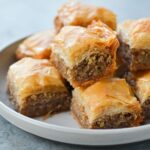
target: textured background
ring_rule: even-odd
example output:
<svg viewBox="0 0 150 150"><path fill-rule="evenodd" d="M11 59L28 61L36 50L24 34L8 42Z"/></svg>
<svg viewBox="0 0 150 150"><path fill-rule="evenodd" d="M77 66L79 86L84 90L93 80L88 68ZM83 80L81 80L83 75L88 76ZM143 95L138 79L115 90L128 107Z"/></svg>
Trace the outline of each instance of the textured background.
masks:
<svg viewBox="0 0 150 150"><path fill-rule="evenodd" d="M18 39L30 34L44 29L48 29L53 27L52 22L57 10L60 5L67 0L7 0L0 0L0 47L1 49L8 44ZM92 149L101 150L99 149L108 150L145 150L143 149L150 150L150 141L148 141L137 143L119 146L103 147L93 147L77 146L59 143L43 139L30 134L19 129L9 123L0 116L0 150L51 150L55 149L60 150L74 150L79 149L88 150ZM87 3L96 4L100 6L105 6L111 9L118 14L118 22L121 22L126 19L134 19L144 17L150 17L149 11L150 9L150 0L93 0L91 1L87 0L83 0Z"/></svg>

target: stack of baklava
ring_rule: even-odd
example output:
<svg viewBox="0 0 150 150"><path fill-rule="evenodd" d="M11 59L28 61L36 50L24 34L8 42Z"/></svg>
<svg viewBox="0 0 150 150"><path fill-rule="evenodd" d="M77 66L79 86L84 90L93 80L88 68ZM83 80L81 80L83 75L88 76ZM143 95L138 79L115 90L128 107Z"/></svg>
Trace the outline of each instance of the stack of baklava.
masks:
<svg viewBox="0 0 150 150"><path fill-rule="evenodd" d="M75 3L71 1L60 8L55 19L55 31L47 31L36 34L28 38L20 44L16 52L17 59L22 59L10 66L8 73L8 91L10 96L10 100L15 104L15 108L21 113L28 116L33 117L59 112L71 109L72 116L77 120L81 127L98 129L99 128L118 128L138 126L142 123L144 117L150 115L150 81L149 83L150 72L146 71L142 72L137 70L146 70L150 68L150 54L149 50L150 44L150 19L144 19L136 21L128 21L120 25L118 29L118 38L116 32L116 15L111 11L102 7L98 7L85 5L79 3ZM124 78L116 77L121 70Z"/></svg>

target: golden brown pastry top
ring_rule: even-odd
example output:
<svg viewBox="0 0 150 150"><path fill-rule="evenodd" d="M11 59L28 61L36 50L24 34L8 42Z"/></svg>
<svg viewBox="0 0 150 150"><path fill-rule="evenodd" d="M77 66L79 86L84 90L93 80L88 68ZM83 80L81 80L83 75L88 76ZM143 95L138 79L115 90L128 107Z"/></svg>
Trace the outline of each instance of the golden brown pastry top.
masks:
<svg viewBox="0 0 150 150"><path fill-rule="evenodd" d="M134 75L136 79L136 93L141 101L142 102L143 102L148 99L149 96L150 98L150 71L144 71L136 73Z"/></svg>
<svg viewBox="0 0 150 150"><path fill-rule="evenodd" d="M123 41L124 42L128 44L131 48L138 49L150 49L150 41L149 43L150 39L150 18L146 18L144 19L134 20L130 20L126 21L119 25L118 29L118 33L120 37Z"/></svg>
<svg viewBox="0 0 150 150"><path fill-rule="evenodd" d="M73 94L74 94L76 98L75 99L79 101L79 103L83 105L87 114L88 114L89 118L91 121L95 119L98 115L103 115L107 114L108 115L112 115L115 113L124 112L141 111L140 108L139 102L137 100L133 95L133 94L129 86L126 82L125 79L110 78L108 79L104 79L92 85L85 89L83 88L76 88Z"/></svg>
<svg viewBox="0 0 150 150"><path fill-rule="evenodd" d="M16 57L19 59L26 57L30 57L40 59L49 59L51 52L51 48L50 46L53 39L55 35L55 31L51 30L46 30L48 31L39 32L35 34L32 35L23 41L19 46L16 52Z"/></svg>
<svg viewBox="0 0 150 150"><path fill-rule="evenodd" d="M73 1L69 1L60 8L56 17L55 20L57 31L61 26L72 25L77 25L85 27L89 25L93 20L99 20L99 19L103 22L107 24L108 26L114 30L116 29L116 15L111 11L105 8L92 6L90 5L85 5L78 2Z"/></svg>
<svg viewBox="0 0 150 150"><path fill-rule="evenodd" d="M86 52L91 51L96 48L100 51L105 51L107 46L108 49L109 47L110 53L111 53L115 56L116 51L117 47L118 49L119 43L116 37L116 32L115 32L112 30L106 25L100 21L96 22L94 21L93 23L86 28L85 27L75 26L67 26L63 27L61 31L55 36L54 41L52 45L52 51L58 55L63 59L66 64L66 65L71 67L81 59Z"/></svg>
<svg viewBox="0 0 150 150"><path fill-rule="evenodd" d="M44 59L40 60L41 59L26 58L24 58L11 65L8 72L8 77L7 77L9 84L15 89L11 89L15 92L16 98L17 96L19 100L36 93L49 90L49 89L57 87L55 88L57 89L61 88L65 90L66 90L62 79L57 70L51 65L50 64L48 60Z"/></svg>

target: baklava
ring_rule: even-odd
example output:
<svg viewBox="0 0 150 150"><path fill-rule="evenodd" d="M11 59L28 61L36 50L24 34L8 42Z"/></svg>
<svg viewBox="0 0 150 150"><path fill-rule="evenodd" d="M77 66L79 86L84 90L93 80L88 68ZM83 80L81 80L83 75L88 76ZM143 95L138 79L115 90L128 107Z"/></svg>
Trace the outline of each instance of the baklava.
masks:
<svg viewBox="0 0 150 150"><path fill-rule="evenodd" d="M16 110L25 115L31 117L35 117L50 114L50 115L61 111L69 110L71 96L68 90L65 85L65 83L56 69L56 68L51 65L50 64L48 60L44 59L23 58L17 62L11 65L9 69L7 78L8 84L8 94L9 92L11 102L15 105Z"/></svg>
<svg viewBox="0 0 150 150"><path fill-rule="evenodd" d="M116 15L111 11L107 9L102 7L98 7L89 5L85 5L81 3L73 1L70 1L68 2L60 8L55 19L55 26L57 31L61 31L59 30L64 26L68 25L81 26L86 27L94 20L100 20L106 24L111 28L114 30L116 29Z"/></svg>
<svg viewBox="0 0 150 150"><path fill-rule="evenodd" d="M129 86L124 79L113 78L109 79L104 79L86 88L80 88L82 87L75 88L74 92L73 93L73 97L71 106L71 110L74 117L79 123L83 128L91 128L95 129L104 128L104 129L109 128L120 128L138 126L142 121L143 120L141 107L140 104L134 96Z"/></svg>
<svg viewBox="0 0 150 150"><path fill-rule="evenodd" d="M39 32L30 36L21 43L18 48L16 52L16 55L17 59L21 59L25 57L30 57L38 59L49 59L51 52L51 48L50 46L53 39L55 35L55 31L51 30L46 30L48 31Z"/></svg>
<svg viewBox="0 0 150 150"><path fill-rule="evenodd" d="M52 62L62 75L65 78L70 82L73 87L80 86L87 86L102 78L104 78L112 75L114 72L116 68L116 51L119 45L119 43L116 37L116 33L112 30L106 25L100 21L96 22L94 21L93 23L86 28L85 27L75 26L67 26L63 27L61 31L55 36L52 46L52 51L51 60Z"/></svg>
<svg viewBox="0 0 150 150"><path fill-rule="evenodd" d="M130 20L126 21L119 26L118 29L118 35L120 43L120 47L117 52L117 55L120 60L125 64L126 64L126 67L131 71L145 70L150 69L150 20L149 18L145 18L145 19L134 20Z"/></svg>
<svg viewBox="0 0 150 150"><path fill-rule="evenodd" d="M141 71L143 72L139 71L141 72L130 73L130 76L128 75L130 78L129 82L131 83L129 84L133 83L135 84L132 84L132 85L134 89L135 93L139 100L142 106L143 110L143 115L144 113L145 118L150 118L150 71Z"/></svg>

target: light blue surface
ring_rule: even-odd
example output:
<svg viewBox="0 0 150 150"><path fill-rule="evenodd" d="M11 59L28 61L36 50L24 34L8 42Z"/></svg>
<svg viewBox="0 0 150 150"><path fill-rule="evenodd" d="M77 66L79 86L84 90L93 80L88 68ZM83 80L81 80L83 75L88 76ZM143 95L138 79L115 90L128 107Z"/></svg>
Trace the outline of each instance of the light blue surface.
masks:
<svg viewBox="0 0 150 150"><path fill-rule="evenodd" d="M52 28L53 27L52 22L57 10L60 5L67 0L0 0L0 48L1 48L14 41L27 35L40 30ZM77 146L59 143L37 137L21 130L12 125L0 116L0 150L74 150L79 149L88 150L92 149L101 150L99 149L108 150L150 150L150 141L148 141L137 143L119 146L103 147L93 147ZM150 0L95 0L91 1L87 0L83 0L87 3L95 4L109 8L116 12L118 16L118 22L121 22L126 19L132 19L144 17L150 17Z"/></svg>

